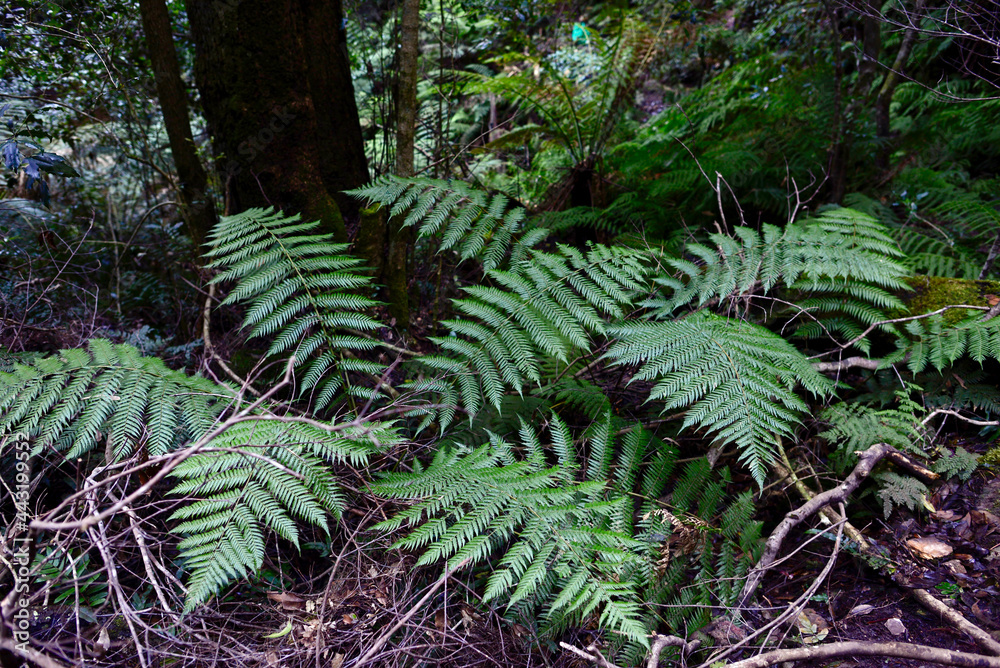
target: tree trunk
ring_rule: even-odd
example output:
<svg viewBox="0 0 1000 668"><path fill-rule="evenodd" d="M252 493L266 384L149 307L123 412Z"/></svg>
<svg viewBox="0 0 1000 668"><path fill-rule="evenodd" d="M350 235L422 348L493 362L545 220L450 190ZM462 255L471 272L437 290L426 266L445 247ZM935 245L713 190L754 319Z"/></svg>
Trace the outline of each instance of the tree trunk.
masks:
<svg viewBox="0 0 1000 668"><path fill-rule="evenodd" d="M183 215L187 223L189 234L197 250L218 218L214 206L207 196L207 175L196 153L188 115L187 98L173 41L169 14L164 0L140 0L139 4L150 61L154 72L156 88L164 119L164 123L179 181Z"/></svg>
<svg viewBox="0 0 1000 668"><path fill-rule="evenodd" d="M894 92L903 79L902 71L906 66L911 51L915 43L918 31L916 27L919 23L923 10L924 0L916 0L915 8L910 16L912 26L906 30L899 50L893 64L887 73L880 87L874 109L877 136L884 141L876 156L876 166L882 170L887 170L890 151L888 140L890 133L890 108Z"/></svg>
<svg viewBox="0 0 1000 668"><path fill-rule="evenodd" d="M342 191L364 185L369 178L351 76L340 0L185 0L196 50L196 77L213 143L230 213L253 207L273 206L290 213L301 213L305 219L318 220L341 241L347 241L345 219L356 221L360 204Z"/></svg>
<svg viewBox="0 0 1000 668"><path fill-rule="evenodd" d="M403 0L400 28L400 44L398 92L396 105L397 113L396 155L395 170L398 176L409 177L414 175L414 152L417 111L417 75L418 71L420 0ZM402 227L402 216L389 220L389 245L384 274L390 313L399 329L406 330L409 326L408 279L407 261L410 229Z"/></svg>

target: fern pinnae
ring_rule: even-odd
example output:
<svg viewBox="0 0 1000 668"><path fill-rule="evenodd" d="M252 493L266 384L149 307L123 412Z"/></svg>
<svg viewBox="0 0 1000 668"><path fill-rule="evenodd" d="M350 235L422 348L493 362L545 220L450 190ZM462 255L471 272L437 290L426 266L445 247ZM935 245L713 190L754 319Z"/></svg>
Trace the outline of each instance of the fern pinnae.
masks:
<svg viewBox="0 0 1000 668"><path fill-rule="evenodd" d="M362 312L376 305L375 301L351 292L368 286L369 279L361 274L361 260L344 255L347 245L332 243L330 235L314 233L319 222L301 223L298 216L289 216L269 210L252 209L236 215L223 217L209 238L214 247L206 255L213 259L209 266L220 271L212 282L237 281L223 303L247 303L248 311L244 323L251 337L273 337L267 355L279 355L295 350L297 365L305 364L313 354L323 359L322 363L311 365L306 373L307 382L299 382L302 395L318 387L319 408L325 407L332 399L333 392L344 384L344 376L337 371L337 359L324 353L332 349L364 350L372 347L338 332L346 328L363 331L374 331L381 324ZM249 240L250 253L240 244ZM333 381L323 379L341 375Z"/></svg>

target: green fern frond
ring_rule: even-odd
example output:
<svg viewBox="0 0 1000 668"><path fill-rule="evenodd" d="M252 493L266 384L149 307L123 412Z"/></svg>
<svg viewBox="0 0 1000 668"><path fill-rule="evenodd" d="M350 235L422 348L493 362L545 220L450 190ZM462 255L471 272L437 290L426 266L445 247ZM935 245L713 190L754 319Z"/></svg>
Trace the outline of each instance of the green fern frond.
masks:
<svg viewBox="0 0 1000 668"><path fill-rule="evenodd" d="M455 310L465 317L442 322L452 330L452 336L431 339L449 356L435 356L418 359L418 365L447 372L461 392L450 392L451 397L461 396L465 408L471 416L485 403L497 407L507 391L521 393L531 383L540 383L538 360L550 358L566 363L574 353L591 350L595 337L605 336L607 322L622 318L649 275L649 254L622 247L595 246L585 253L567 246L559 246L554 254L533 250L526 260L512 265L510 269L487 271L487 277L497 285L463 288L468 296L454 302ZM441 428L447 427L456 407L441 415Z"/></svg>
<svg viewBox="0 0 1000 668"><path fill-rule="evenodd" d="M384 175L370 184L347 193L373 204L391 208L391 216L406 215L403 225L418 227L420 237L441 234L441 250L455 249L463 260L479 258L487 270L497 268L512 250L524 225L525 212L522 207L510 207L508 198L502 194L490 195L463 182L416 177L406 178L390 175Z"/></svg>
<svg viewBox="0 0 1000 668"><path fill-rule="evenodd" d="M47 449L68 450L66 457L76 458L94 449L102 439L106 439L106 451L116 460L127 457L141 445L155 457L205 433L234 396L232 389L198 377L192 377L170 369L158 358L143 357L135 347L96 339L88 342L86 349L65 350L54 356L39 359L30 365L16 365L12 373L0 373L0 434L22 432L33 438L36 450Z"/></svg>
<svg viewBox="0 0 1000 668"><path fill-rule="evenodd" d="M604 356L617 364L640 367L631 381L655 381L648 400L662 401L662 411L680 408L688 410L682 429L694 425L705 429L716 441L735 444L754 477L763 486L767 462L773 457L775 438L791 435L799 413L808 408L793 390L799 384L815 395L827 395L834 389L830 381L814 370L807 358L781 337L761 327L708 314L697 314L685 319L672 322L637 322L618 325L610 330L617 340Z"/></svg>
<svg viewBox="0 0 1000 668"><path fill-rule="evenodd" d="M733 236L718 233L710 235L714 248L698 243L688 244L684 257L665 260L677 274L658 278L657 282L667 292L646 302L657 317L668 317L681 307L694 303L700 306L716 301L727 301L739 308L746 297L769 292L778 287L817 296L803 302L796 311L812 314L844 314L866 325L886 318L883 309L904 307L891 292L909 289L903 279L907 274L906 268L897 260L902 254L885 228L869 216L847 209L829 209L812 219L780 228L764 223L761 233L746 227L735 228Z"/></svg>
<svg viewBox="0 0 1000 668"><path fill-rule="evenodd" d="M966 355L980 365L987 359L1000 360L1000 317L984 321L978 313L954 325L949 325L942 316L936 315L926 319L910 321L904 325L907 336L897 339L897 350L883 360L886 365L905 361L912 373L920 373L930 366L939 371Z"/></svg>
<svg viewBox="0 0 1000 668"><path fill-rule="evenodd" d="M300 396L315 390L316 409L325 408L344 384L345 364L353 352L370 350L377 344L363 337L347 334L343 330L372 332L382 325L366 313L378 303L356 292L369 286L371 280L363 275L361 261L345 254L348 245L333 243L331 235L315 233L319 222L301 223L299 216L288 216L272 210L251 209L236 215L223 217L208 236L211 249L204 255L212 260L208 267L220 270L211 283L236 282L235 286L222 304L247 304L243 328L249 328L249 338L263 337L272 339L267 355L295 354L297 367L310 362L300 382ZM385 368L378 366L376 376Z"/></svg>
<svg viewBox="0 0 1000 668"><path fill-rule="evenodd" d="M376 423L367 424L367 433L337 434L303 423L278 421L264 417L236 424L174 468L170 475L178 480L170 494L184 498L188 502L170 517L181 522L171 530L186 536L179 544L182 561L189 576L185 610L191 611L234 580L260 569L264 555L263 531L266 527L298 547L299 533L294 520L303 520L328 532L326 513L339 517L345 503L329 464L348 461L355 466L363 466L380 443L391 443L398 438L390 427Z"/></svg>
<svg viewBox="0 0 1000 668"><path fill-rule="evenodd" d="M835 471L842 474L854 467L857 462L855 454L877 443L886 443L899 449L921 455L926 436L925 429L920 417L924 410L909 398L905 391L896 391L896 398L899 403L899 408L877 409L871 406L859 403L838 403L821 412L821 419L830 424L830 428L818 435L836 445L837 449L829 457Z"/></svg>
<svg viewBox="0 0 1000 668"><path fill-rule="evenodd" d="M405 524L413 529L395 545L423 551L418 564L446 560L452 565L469 558L476 564L501 549L506 550L486 586L484 599L506 599L510 608L544 610L544 617L553 628L600 610L602 622L632 641L645 644L648 628L641 622L637 584L626 577L640 566L640 553L645 544L630 537L631 512L626 526L612 527L612 519L627 494L607 490L602 477L577 482L580 464L569 429L555 416L550 424L553 452L558 463L548 466L535 430L522 424L520 448L527 456L517 457L518 448L493 434L490 443L467 453L437 451L433 461L419 473L391 473L372 486L375 493L392 498L412 499L418 502L379 526L382 530L394 530ZM594 428L593 437L602 441L595 446L609 451L610 415ZM629 457L637 468L642 456Z"/></svg>

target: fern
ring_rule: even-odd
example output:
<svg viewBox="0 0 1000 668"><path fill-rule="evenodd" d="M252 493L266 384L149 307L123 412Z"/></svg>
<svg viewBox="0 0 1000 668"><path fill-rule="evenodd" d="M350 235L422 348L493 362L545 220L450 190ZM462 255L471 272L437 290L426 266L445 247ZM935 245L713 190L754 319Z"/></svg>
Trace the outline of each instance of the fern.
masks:
<svg viewBox="0 0 1000 668"><path fill-rule="evenodd" d="M840 330L853 339L860 331L856 325L868 326L886 318L884 309L904 307L891 292L907 290L905 266L894 260L902 255L886 229L869 216L847 209L829 209L812 219L780 228L764 223L761 234L747 227L736 227L732 236L717 233L709 236L716 248L697 243L688 244L684 258L664 260L678 273L674 276L657 278L657 282L667 292L645 302L658 317L667 317L681 307L695 302L699 307L714 301L723 302L741 312L749 310L750 297L771 292L779 287L804 294L792 313L809 315L814 320L799 328L797 335L810 336ZM856 344L867 350L866 340ZM767 304L767 310L774 313L773 305Z"/></svg>
<svg viewBox="0 0 1000 668"><path fill-rule="evenodd" d="M140 448L154 456L161 455L206 432L235 395L230 388L168 369L160 359L142 356L134 347L114 344L102 339L93 339L82 349L63 350L56 356L36 359L31 365L15 364L12 373L0 373L0 433L22 432L34 440L36 452L51 449L63 452L67 458L76 458L92 450L104 439L110 463L126 458Z"/></svg>
<svg viewBox="0 0 1000 668"><path fill-rule="evenodd" d="M249 338L264 337L273 339L265 355L293 354L298 366L308 363L300 380L300 395L313 390L317 392L315 403L317 409L324 409L345 385L348 370L378 375L385 366L356 359L344 359L353 351L368 351L378 346L377 342L350 332L376 330L381 324L363 312L378 304L356 292L369 286L370 279L361 274L360 260L346 255L347 245L332 243L330 235L313 233L319 222L302 223L297 215L290 217L272 210L250 209L239 214L222 218L209 236L211 248L205 255L213 260L207 267L221 271L211 283L237 282L222 304L239 303L248 305L243 328L249 328Z"/></svg>
<svg viewBox="0 0 1000 668"><path fill-rule="evenodd" d="M776 436L792 436L793 426L807 406L793 391L798 383L815 395L824 396L832 393L833 383L814 370L807 358L781 337L759 326L702 313L675 322L646 322L626 323L609 329L618 340L604 356L617 364L640 366L630 382L651 381L655 383L649 393L649 400L662 401L662 411L680 408L688 409L682 428L695 425L705 429L717 441L736 444L742 460L762 487L766 473L766 465L773 456Z"/></svg>
<svg viewBox="0 0 1000 668"><path fill-rule="evenodd" d="M933 470L947 477L957 477L964 482L968 480L979 466L979 462L977 456L967 451L960 446L953 451L942 447L942 456L934 463Z"/></svg>
<svg viewBox="0 0 1000 668"><path fill-rule="evenodd" d="M829 429L818 435L839 447L829 458L834 470L841 474L853 468L857 462L855 454L877 443L886 443L903 451L921 453L926 434L917 414L923 410L904 393L896 393L901 407L880 410L863 404L839 403L823 411L820 417L831 425Z"/></svg>
<svg viewBox="0 0 1000 668"><path fill-rule="evenodd" d="M913 320L905 324L906 338L897 338L897 350L883 359L886 365L905 361L911 372L915 374L922 372L930 365L939 372L966 355L981 365L986 359L1000 360L1000 317L984 321L976 314L950 327L940 314L921 320Z"/></svg>
<svg viewBox="0 0 1000 668"><path fill-rule="evenodd" d="M511 207L509 199L501 194L490 196L480 190L461 182L416 177L406 178L390 175L384 175L370 184L347 192L369 203L389 207L391 216L404 216L403 226L418 226L420 237L441 234L440 250L455 249L462 260L481 259L485 268L489 270L498 268L512 249L516 258L522 257L525 250L544 238L545 230L537 230L514 241L523 229L526 211L521 207Z"/></svg>
<svg viewBox="0 0 1000 668"><path fill-rule="evenodd" d="M547 464L547 452L530 426L521 425L519 448L492 434L489 444L466 453L441 450L422 472L388 474L371 487L375 493L392 498L415 499L419 502L378 526L385 531L407 526L414 528L394 546L422 550L418 565L447 559L452 566L468 559L478 564L501 548L506 550L486 585L484 600L504 599L510 609L529 614L540 608L551 631L600 611L602 624L645 646L648 629L639 619L638 583L629 579L628 573L640 568L643 543L631 537L631 501L622 490L633 482L633 472L620 479L614 491L606 489L606 463L614 448L607 415L591 434L592 454L586 477L578 483L582 469L568 428L555 416L550 424L554 465ZM628 471L638 468L648 437L625 439L619 461L629 462Z"/></svg>
<svg viewBox="0 0 1000 668"><path fill-rule="evenodd" d="M485 587L484 600L504 600L511 614L543 619L543 630L554 634L599 612L601 626L619 632L620 639L611 638L611 647L638 656L648 648L646 633L660 623L659 604L696 594L708 606L729 603L739 592L738 580L762 551L761 524L751 520L756 508L749 492L725 504L728 472L714 473L704 458L688 464L669 497L675 513L665 511L656 499L665 495L678 453L637 426L616 439L616 422L607 412L577 441L557 415L549 421L550 445L543 446L535 430L522 422L518 446L492 433L490 443L474 449L440 449L426 467L414 464L414 473L388 473L371 487L379 495L416 502L378 526L391 532L406 526L410 531L393 546L422 552L417 564L431 564L443 559L453 566L466 560L479 564L498 554ZM678 632L708 620L694 620L689 609L670 624Z"/></svg>
<svg viewBox="0 0 1000 668"><path fill-rule="evenodd" d="M326 521L327 513L339 517L345 503L328 464L344 461L362 467L380 443L392 442L396 436L384 425L369 423L366 434L336 434L307 424L264 419L238 423L177 466L170 474L178 480L170 493L191 501L171 516L171 520L182 520L172 531L186 536L179 545L182 562L190 575L185 607L190 612L231 581L261 569L265 550L263 527L267 527L299 548L299 535L294 519L306 521L329 533Z"/></svg>
<svg viewBox="0 0 1000 668"><path fill-rule="evenodd" d="M527 134L540 134L562 147L569 155L575 167L586 164L594 166L596 158L602 154L621 117L631 102L636 87L652 61L658 55L661 45L656 36L634 17L625 15L614 39L607 42L592 34L600 62L596 69L601 75L584 82L568 78L548 60L535 61L538 77L531 70L499 76L469 75L468 92L494 95L518 104L524 111L540 119L541 124L532 124L520 130L516 138L503 137L488 148L501 148L519 140L523 144ZM523 60L523 54L515 54L517 60Z"/></svg>
<svg viewBox="0 0 1000 668"><path fill-rule="evenodd" d="M363 428L328 430L272 417L263 410L217 435L207 443L197 443L213 429L237 395L231 388L168 369L159 358L142 357L135 348L94 339L83 349L64 350L57 356L37 359L30 365L15 364L12 373L0 373L0 434L21 433L32 439L35 451L57 450L67 458L78 458L105 441L104 456L108 464L126 459L139 451L154 457L172 453L183 460L171 473L180 480L170 493L195 501L176 512L172 518L186 520L173 529L188 536L178 545L190 577L186 607L189 611L234 579L259 569L264 555L263 526L298 545L298 533L293 520L298 518L326 528L326 512L338 516L344 503L328 465L342 460L362 466L370 453L399 439L389 426L370 422Z"/></svg>
<svg viewBox="0 0 1000 668"><path fill-rule="evenodd" d="M469 297L454 301L455 310L465 317L443 321L443 325L451 330L453 336L431 338L446 355L429 355L418 360L420 365L452 376L452 382L432 383L423 380L410 388L440 392L440 404L457 407L460 402L472 416L487 402L498 407L504 392L511 391L522 392L528 385L540 381L538 360L548 358L568 363L573 353L590 351L594 344L592 337L606 335L607 322L621 319L634 301L634 295L644 287L649 271L647 254L622 247L596 246L584 253L568 246L559 246L556 253L532 251L528 259L515 264L508 270L492 270L486 275L495 285L464 288ZM428 414L428 419L437 417L443 430L455 414L452 408Z"/></svg>
<svg viewBox="0 0 1000 668"><path fill-rule="evenodd" d="M921 482L913 477L900 475L889 471L885 471L874 475L880 486L878 496L882 499L884 515L887 520L896 506L902 506L914 511L923 508L931 508L927 500L928 488Z"/></svg>

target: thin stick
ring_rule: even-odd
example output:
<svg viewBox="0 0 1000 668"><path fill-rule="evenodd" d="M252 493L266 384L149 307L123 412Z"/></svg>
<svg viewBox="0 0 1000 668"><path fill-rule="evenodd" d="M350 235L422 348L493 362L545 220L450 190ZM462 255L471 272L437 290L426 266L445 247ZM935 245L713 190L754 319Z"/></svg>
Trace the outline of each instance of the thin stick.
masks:
<svg viewBox="0 0 1000 668"><path fill-rule="evenodd" d="M354 665L355 668L362 666L371 661L398 630L407 623L444 584L452 574L469 563L472 558L466 558L453 568L448 568L445 572L423 597L385 633L376 640L365 654L360 657Z"/></svg>

